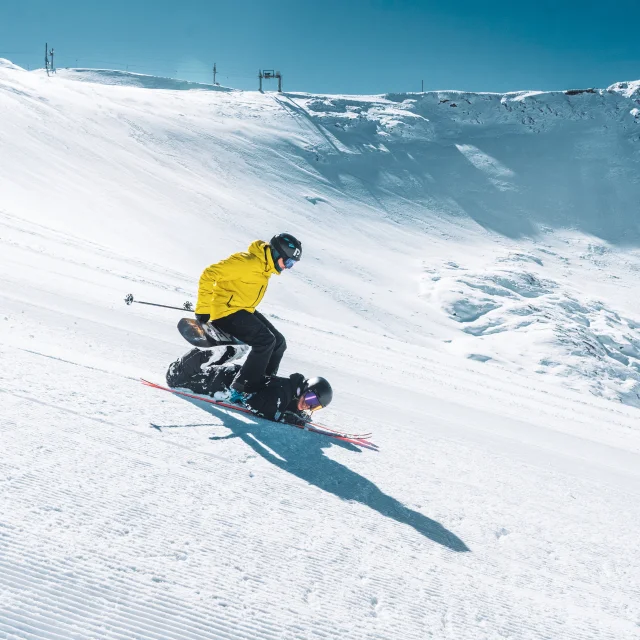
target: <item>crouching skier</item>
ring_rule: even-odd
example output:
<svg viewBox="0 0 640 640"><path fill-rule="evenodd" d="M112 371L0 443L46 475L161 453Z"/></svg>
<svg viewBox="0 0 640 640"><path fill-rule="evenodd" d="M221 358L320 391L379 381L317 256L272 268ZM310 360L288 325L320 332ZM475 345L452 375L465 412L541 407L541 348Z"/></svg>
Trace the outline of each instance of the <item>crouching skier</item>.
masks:
<svg viewBox="0 0 640 640"><path fill-rule="evenodd" d="M310 413L327 406L332 401L332 389L327 380L321 377L306 379L301 373L294 373L288 377L266 376L257 391L247 396L243 404L257 415L270 420L300 425L310 421ZM166 377L168 385L173 388L179 387L188 389L195 393L212 396L216 400L227 401L229 389L241 370L241 366L224 361L225 355L213 354L206 350L194 349L170 365Z"/></svg>
<svg viewBox="0 0 640 640"><path fill-rule="evenodd" d="M251 348L246 360L238 370L228 386L228 394L225 400L242 404L254 393L260 390L264 376L274 376L277 372L286 348L285 338L256 308L264 297L270 277L292 268L302 257L302 244L290 234L284 233L273 237L269 243L259 240L254 241L246 252L235 253L228 258L207 267L200 278L196 308L196 318L200 323L210 322L216 327L236 338Z"/></svg>

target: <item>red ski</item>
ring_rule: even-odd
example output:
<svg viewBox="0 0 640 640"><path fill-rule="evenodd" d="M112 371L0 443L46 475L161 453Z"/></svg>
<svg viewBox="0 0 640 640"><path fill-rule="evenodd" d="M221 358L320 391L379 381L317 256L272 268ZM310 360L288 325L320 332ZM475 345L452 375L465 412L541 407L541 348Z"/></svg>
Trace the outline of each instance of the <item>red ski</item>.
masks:
<svg viewBox="0 0 640 640"><path fill-rule="evenodd" d="M365 448L378 451L378 446L366 439L372 434L350 434L337 431L316 423L308 423L300 425L284 422L277 422L274 424L286 424L290 426L347 442ZM227 409L259 417L248 408L216 400L210 397L184 392L141 379L141 381L144 385L169 392L179 396L190 398L218 406Z"/></svg>

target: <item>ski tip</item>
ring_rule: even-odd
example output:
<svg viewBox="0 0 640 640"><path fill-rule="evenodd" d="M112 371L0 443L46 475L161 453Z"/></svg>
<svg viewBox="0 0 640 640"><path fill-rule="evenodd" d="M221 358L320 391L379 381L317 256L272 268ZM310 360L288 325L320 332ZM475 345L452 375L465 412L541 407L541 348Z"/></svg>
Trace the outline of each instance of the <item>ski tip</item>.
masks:
<svg viewBox="0 0 640 640"><path fill-rule="evenodd" d="M371 442L366 441L357 441L353 444L355 444L369 450L378 452L380 451L379 447L375 444Z"/></svg>

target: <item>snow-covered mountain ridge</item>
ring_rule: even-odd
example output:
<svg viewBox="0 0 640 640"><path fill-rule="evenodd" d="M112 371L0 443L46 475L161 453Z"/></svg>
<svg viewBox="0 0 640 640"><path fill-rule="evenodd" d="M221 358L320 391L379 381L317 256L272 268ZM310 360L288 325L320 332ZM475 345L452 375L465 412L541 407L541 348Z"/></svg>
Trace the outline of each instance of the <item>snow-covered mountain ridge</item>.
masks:
<svg viewBox="0 0 640 640"><path fill-rule="evenodd" d="M591 119L603 114L610 118L625 123L637 123L637 107L640 103L640 81L615 83L606 89L591 89L547 92L537 91L526 91L506 93L474 93L459 91L434 91L423 93L392 93L377 97L377 102L367 98L328 96L311 96L305 107L311 112L341 114L346 121L364 117L375 119L378 114L382 122L387 121L392 125L401 123L393 121L393 109L389 109L389 115L384 113L383 100L392 103L417 119L424 118L428 120L440 117L443 110L456 109L446 114L447 118L459 124L480 125L492 123L526 125L526 131L539 132L550 126L554 118L569 120ZM305 94L289 93L291 97L303 99L310 97Z"/></svg>
<svg viewBox="0 0 640 640"><path fill-rule="evenodd" d="M63 69L51 77L0 61L0 494L0 639L241 639L470 640L518 639L615 640L640 638L640 500L640 434L638 418L640 319L638 315L640 152L636 81L586 93L471 94L452 91L379 96L330 96L229 91L125 72ZM142 387L140 377L161 382L167 365L188 348L174 329L181 312L123 303L124 295L176 306L193 299L203 266L283 229L302 238L304 257L294 270L273 278L261 309L288 338L282 372L328 376L336 398L318 419L334 428L373 432L379 454Z"/></svg>
<svg viewBox="0 0 640 640"><path fill-rule="evenodd" d="M229 88L195 82L118 70L82 68L57 70L55 75L60 77L78 81L109 85L125 86L149 89L157 89L177 91L188 90L221 91L226 92L234 90Z"/></svg>

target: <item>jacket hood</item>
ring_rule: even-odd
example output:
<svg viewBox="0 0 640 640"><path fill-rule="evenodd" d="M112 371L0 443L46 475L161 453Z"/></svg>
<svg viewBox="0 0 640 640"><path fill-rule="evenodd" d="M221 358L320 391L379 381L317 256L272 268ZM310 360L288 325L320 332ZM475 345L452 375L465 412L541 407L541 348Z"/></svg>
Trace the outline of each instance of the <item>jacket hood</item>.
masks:
<svg viewBox="0 0 640 640"><path fill-rule="evenodd" d="M248 249L248 252L260 259L264 266L264 271L268 273L280 275L280 271L275 267L269 244L261 240L257 240L252 242Z"/></svg>

